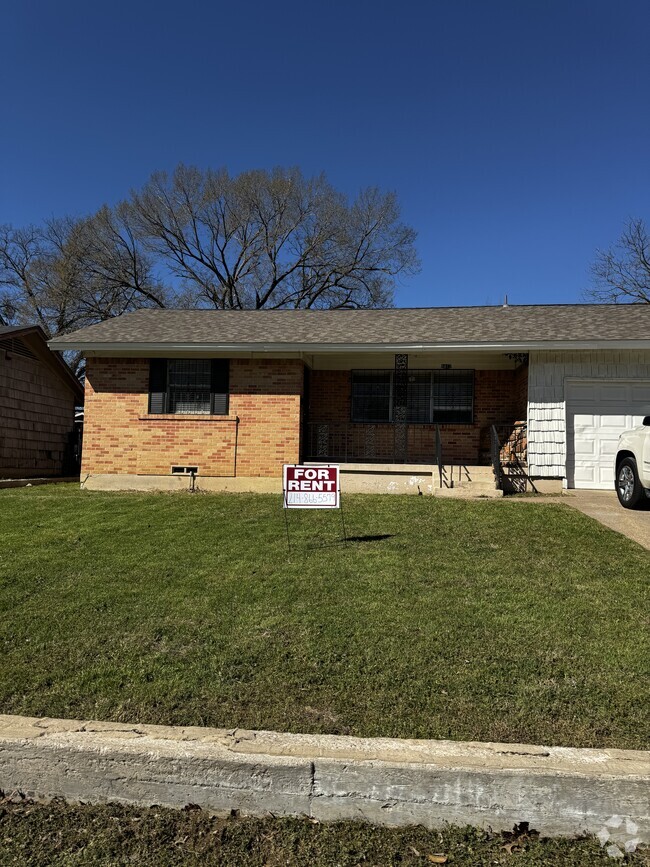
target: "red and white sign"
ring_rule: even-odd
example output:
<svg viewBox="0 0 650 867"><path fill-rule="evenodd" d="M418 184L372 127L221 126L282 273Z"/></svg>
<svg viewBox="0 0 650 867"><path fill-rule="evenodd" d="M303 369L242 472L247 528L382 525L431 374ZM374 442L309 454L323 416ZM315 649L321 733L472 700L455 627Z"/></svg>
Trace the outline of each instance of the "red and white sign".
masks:
<svg viewBox="0 0 650 867"><path fill-rule="evenodd" d="M340 508L339 467L335 465L321 466L283 465L283 480L284 508Z"/></svg>

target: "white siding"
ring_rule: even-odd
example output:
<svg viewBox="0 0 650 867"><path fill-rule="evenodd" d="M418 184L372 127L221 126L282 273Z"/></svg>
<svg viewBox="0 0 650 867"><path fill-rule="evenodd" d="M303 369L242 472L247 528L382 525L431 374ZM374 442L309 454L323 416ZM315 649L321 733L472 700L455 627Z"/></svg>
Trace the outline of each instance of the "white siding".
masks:
<svg viewBox="0 0 650 867"><path fill-rule="evenodd" d="M529 360L528 395L528 455L529 471L532 476L565 478L566 474L566 438L565 383L567 379L575 378L631 379L650 379L650 350L551 351L535 351L530 353Z"/></svg>

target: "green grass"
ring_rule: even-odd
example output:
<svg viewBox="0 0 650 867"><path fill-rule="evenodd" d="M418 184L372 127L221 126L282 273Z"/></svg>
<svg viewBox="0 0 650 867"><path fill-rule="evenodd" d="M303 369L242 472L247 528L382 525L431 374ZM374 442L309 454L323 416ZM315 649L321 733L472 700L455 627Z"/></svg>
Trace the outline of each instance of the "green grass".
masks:
<svg viewBox="0 0 650 867"><path fill-rule="evenodd" d="M338 514L295 510L289 516L293 547L289 553L279 496L105 494L80 491L72 485L0 491L0 712L138 722L203 725L378 736L516 741L560 745L647 748L650 741L648 705L650 554L638 546L564 505L482 501L441 501L430 497L350 496L344 501L348 534L360 540L337 545Z"/></svg>
<svg viewBox="0 0 650 867"><path fill-rule="evenodd" d="M101 806L72 806L59 801L46 805L23 802L0 801L0 865L31 865L35 867L70 867L78 865L114 865L143 864L152 867L167 865L217 865L235 867L285 867L356 867L360 865L402 865L428 867L435 863L469 867L537 867L542 864L565 867L595 867L621 863L643 867L650 865L650 854L647 850L628 855L623 861L613 861L595 839L565 840L540 839L534 834L497 835L472 829L448 828L438 833L419 827L388 829L357 822L315 824L305 819L217 819L195 810L181 812L159 808L141 809L115 805Z"/></svg>

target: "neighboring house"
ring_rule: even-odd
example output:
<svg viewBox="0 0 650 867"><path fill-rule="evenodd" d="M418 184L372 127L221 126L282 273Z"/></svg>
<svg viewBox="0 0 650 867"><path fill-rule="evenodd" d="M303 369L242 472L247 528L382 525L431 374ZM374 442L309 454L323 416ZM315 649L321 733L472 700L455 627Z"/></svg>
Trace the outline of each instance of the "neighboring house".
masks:
<svg viewBox="0 0 650 867"><path fill-rule="evenodd" d="M48 349L45 333L37 326L0 326L0 479L45 477L78 474L78 468L75 464L75 406L83 403L83 388L59 354Z"/></svg>
<svg viewBox="0 0 650 867"><path fill-rule="evenodd" d="M443 485L467 468L490 464L496 434L496 451L515 435L521 463L525 461L526 425L528 473L541 491L575 487L612 488L614 451L618 434L650 413L650 305L551 305L527 306L320 311L300 310L254 311L140 310L53 340L51 348L81 350L87 355L83 475L89 488L170 489L187 485L187 479L173 477L196 471L201 488L229 490L279 490L282 464L303 461L342 463L348 489L404 490L422 477L436 487L435 465L444 467Z"/></svg>

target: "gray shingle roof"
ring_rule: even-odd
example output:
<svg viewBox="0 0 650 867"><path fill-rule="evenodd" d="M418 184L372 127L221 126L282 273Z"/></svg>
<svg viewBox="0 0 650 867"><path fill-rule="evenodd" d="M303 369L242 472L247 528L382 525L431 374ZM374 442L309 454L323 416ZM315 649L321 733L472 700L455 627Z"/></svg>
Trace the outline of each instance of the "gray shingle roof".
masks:
<svg viewBox="0 0 650 867"><path fill-rule="evenodd" d="M49 344L56 349L80 348L115 349L137 344L142 348L159 345L212 348L288 346L386 346L506 344L529 345L544 343L578 343L612 341L647 341L650 348L650 305L584 305L527 305L433 308L397 308L374 310L252 310L239 311L146 309L123 315L57 338Z"/></svg>

